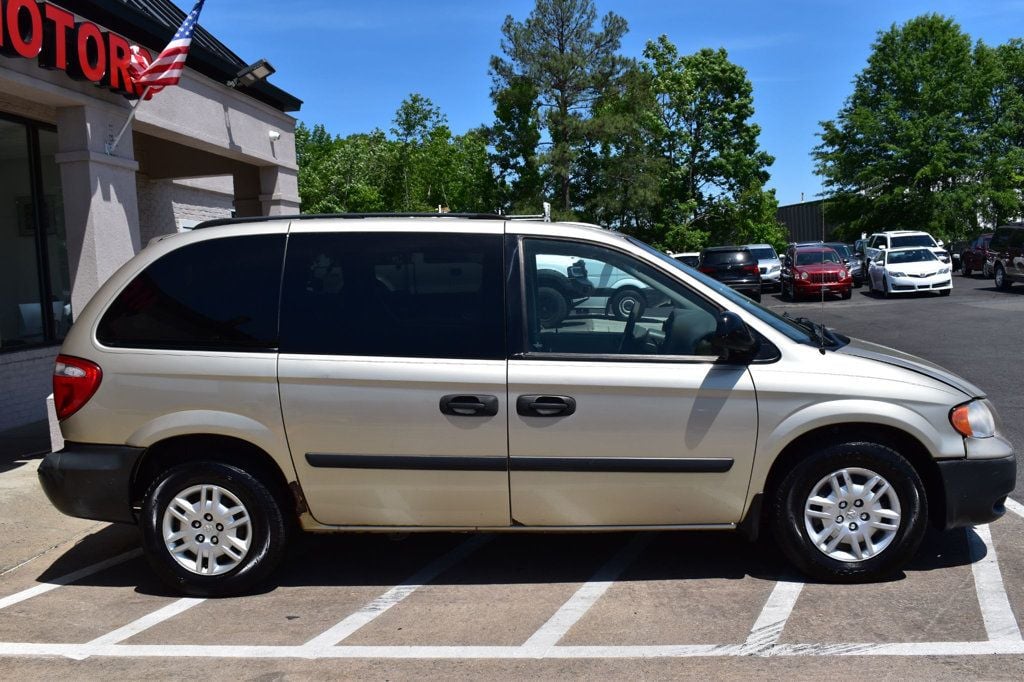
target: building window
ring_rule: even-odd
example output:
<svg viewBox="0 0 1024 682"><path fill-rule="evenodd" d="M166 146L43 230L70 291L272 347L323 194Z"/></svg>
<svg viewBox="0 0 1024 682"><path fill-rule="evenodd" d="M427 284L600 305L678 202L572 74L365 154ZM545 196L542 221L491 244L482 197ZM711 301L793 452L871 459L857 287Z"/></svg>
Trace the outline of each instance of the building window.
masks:
<svg viewBox="0 0 1024 682"><path fill-rule="evenodd" d="M7 117L0 117L0 352L57 342L63 338L71 322L69 273L60 174L55 159L58 135L52 127Z"/></svg>

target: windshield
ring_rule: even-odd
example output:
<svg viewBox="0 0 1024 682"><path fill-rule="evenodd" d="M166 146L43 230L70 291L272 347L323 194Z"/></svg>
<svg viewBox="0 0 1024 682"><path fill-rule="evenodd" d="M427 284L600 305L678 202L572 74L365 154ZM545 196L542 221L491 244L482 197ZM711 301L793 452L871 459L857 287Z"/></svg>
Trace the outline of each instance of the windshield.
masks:
<svg viewBox="0 0 1024 682"><path fill-rule="evenodd" d="M931 261L937 260L936 256L929 249L915 249L906 251L893 251L888 254L888 264L897 264Z"/></svg>
<svg viewBox="0 0 1024 682"><path fill-rule="evenodd" d="M812 336L813 332L793 319L783 316L761 306L750 299L718 281L696 270L686 267L671 257L637 239L626 236L627 240L662 261L683 272L728 299L732 303L794 341L815 346L819 346L819 340Z"/></svg>
<svg viewBox="0 0 1024 682"><path fill-rule="evenodd" d="M937 245L930 235L924 234L920 235L897 236L891 237L890 248L912 247L914 246L933 247Z"/></svg>
<svg viewBox="0 0 1024 682"><path fill-rule="evenodd" d="M832 248L839 253L841 257L849 259L851 255L849 248L846 244L838 243L834 244L825 244Z"/></svg>
<svg viewBox="0 0 1024 682"><path fill-rule="evenodd" d="M798 252L796 255L796 263L798 266L805 265L803 266L824 263L839 263L839 258L837 252L831 251Z"/></svg>
<svg viewBox="0 0 1024 682"><path fill-rule="evenodd" d="M777 255L773 248L769 247L748 247L750 252L754 255L755 259L759 260L768 260L777 259Z"/></svg>

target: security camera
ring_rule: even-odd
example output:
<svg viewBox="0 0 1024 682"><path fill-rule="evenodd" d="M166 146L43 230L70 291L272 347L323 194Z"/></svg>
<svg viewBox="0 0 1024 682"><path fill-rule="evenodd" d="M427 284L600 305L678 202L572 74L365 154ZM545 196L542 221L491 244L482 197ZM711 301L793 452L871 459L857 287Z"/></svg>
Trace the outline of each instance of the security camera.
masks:
<svg viewBox="0 0 1024 682"><path fill-rule="evenodd" d="M273 131L269 131L269 137L271 141L275 141L275 142L279 140L281 136L281 133L277 131L271 130Z"/></svg>

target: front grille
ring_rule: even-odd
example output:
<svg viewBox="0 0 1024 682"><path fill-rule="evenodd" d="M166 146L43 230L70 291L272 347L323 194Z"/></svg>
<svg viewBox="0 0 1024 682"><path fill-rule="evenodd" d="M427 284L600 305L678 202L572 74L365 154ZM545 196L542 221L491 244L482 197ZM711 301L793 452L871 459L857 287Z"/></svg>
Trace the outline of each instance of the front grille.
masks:
<svg viewBox="0 0 1024 682"><path fill-rule="evenodd" d="M835 283L839 283L839 273L835 272L829 272L821 273L809 273L809 281L816 284Z"/></svg>
<svg viewBox="0 0 1024 682"><path fill-rule="evenodd" d="M760 268L759 266L760 274L762 274L763 275L767 273L767 267L761 266Z"/></svg>

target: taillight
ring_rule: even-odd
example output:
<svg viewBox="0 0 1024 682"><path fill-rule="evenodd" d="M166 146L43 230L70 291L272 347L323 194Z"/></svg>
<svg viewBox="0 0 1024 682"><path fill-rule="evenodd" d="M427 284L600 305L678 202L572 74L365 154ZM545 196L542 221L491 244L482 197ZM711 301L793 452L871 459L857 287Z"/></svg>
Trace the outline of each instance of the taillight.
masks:
<svg viewBox="0 0 1024 682"><path fill-rule="evenodd" d="M707 266L701 266L699 269L702 273L710 275L716 274L717 270L716 268Z"/></svg>
<svg viewBox="0 0 1024 682"><path fill-rule="evenodd" d="M95 393L101 383L102 375L101 368L93 362L79 358L62 355L57 357L53 378L53 390L55 409L58 420L63 421L82 408Z"/></svg>
<svg viewBox="0 0 1024 682"><path fill-rule="evenodd" d="M757 265L748 264L748 265L743 266L743 272L756 275L759 274L759 269Z"/></svg>

